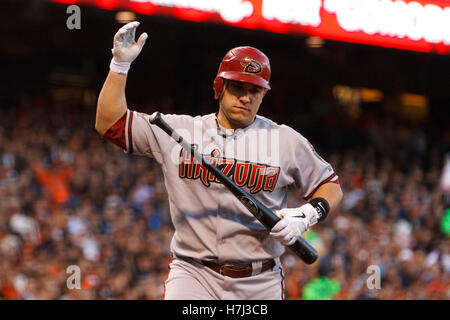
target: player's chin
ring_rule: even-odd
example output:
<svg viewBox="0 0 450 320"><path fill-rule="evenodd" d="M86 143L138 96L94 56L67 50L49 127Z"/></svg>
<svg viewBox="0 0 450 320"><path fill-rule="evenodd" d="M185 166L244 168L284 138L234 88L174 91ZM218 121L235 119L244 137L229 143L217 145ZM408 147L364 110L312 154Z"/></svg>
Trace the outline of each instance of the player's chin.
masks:
<svg viewBox="0 0 450 320"><path fill-rule="evenodd" d="M244 119L245 118L252 118L253 116L253 115L250 109L246 108L236 107L234 107L231 113L233 117L238 118Z"/></svg>
<svg viewBox="0 0 450 320"><path fill-rule="evenodd" d="M245 126L252 121L252 120L254 116L249 112L236 112L231 114L231 120L235 123L242 125L240 126Z"/></svg>
<svg viewBox="0 0 450 320"><path fill-rule="evenodd" d="M250 109L247 107L236 105L234 107L233 105L233 110L235 110L237 112L248 112L246 113L250 112Z"/></svg>

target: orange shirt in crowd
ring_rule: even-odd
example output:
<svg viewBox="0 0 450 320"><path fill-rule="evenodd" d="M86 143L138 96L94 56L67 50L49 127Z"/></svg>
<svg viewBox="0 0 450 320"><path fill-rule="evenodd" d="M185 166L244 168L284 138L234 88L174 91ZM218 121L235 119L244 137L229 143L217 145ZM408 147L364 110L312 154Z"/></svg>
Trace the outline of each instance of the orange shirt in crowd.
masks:
<svg viewBox="0 0 450 320"><path fill-rule="evenodd" d="M55 203L61 204L68 201L71 193L69 183L72 176L73 170L71 166L61 167L57 166L50 169L46 169L41 165L34 165L33 170L39 183L45 188L49 191Z"/></svg>

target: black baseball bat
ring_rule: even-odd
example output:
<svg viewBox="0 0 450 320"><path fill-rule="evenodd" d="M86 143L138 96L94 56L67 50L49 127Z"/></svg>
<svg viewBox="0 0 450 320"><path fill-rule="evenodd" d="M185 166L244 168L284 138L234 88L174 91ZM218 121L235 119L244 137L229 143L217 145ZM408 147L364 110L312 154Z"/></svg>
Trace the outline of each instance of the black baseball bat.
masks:
<svg viewBox="0 0 450 320"><path fill-rule="evenodd" d="M238 186L218 168L204 158L202 154L198 151L163 120L159 112L156 112L150 116L150 123L158 126L170 136L185 149L191 153L195 159L214 175L217 179L223 183L227 189L231 191L237 198L261 223L269 232L280 219L277 215L247 192ZM318 257L317 251L305 240L301 237L299 237L294 244L289 247L301 260L308 264L314 263Z"/></svg>

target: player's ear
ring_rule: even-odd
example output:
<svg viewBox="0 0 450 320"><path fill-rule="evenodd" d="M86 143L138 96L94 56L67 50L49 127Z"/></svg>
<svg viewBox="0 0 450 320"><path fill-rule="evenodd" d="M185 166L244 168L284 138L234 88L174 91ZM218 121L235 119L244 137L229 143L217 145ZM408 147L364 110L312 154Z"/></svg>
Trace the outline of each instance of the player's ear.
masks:
<svg viewBox="0 0 450 320"><path fill-rule="evenodd" d="M223 85L222 90L222 92L221 92L219 97L218 100L221 100L228 85L229 81L228 79L222 78Z"/></svg>
<svg viewBox="0 0 450 320"><path fill-rule="evenodd" d="M223 80L223 88L222 92L227 88L229 81L228 79L222 78Z"/></svg>

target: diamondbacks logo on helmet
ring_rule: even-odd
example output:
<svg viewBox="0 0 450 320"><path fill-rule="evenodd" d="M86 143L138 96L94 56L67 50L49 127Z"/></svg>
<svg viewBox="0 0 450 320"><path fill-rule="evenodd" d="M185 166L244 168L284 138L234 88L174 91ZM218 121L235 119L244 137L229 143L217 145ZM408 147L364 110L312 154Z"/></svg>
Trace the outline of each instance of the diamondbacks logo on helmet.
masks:
<svg viewBox="0 0 450 320"><path fill-rule="evenodd" d="M260 63L257 61L246 57L240 61L240 63L244 68L244 72L255 74L257 74L261 72L262 71L262 67Z"/></svg>

